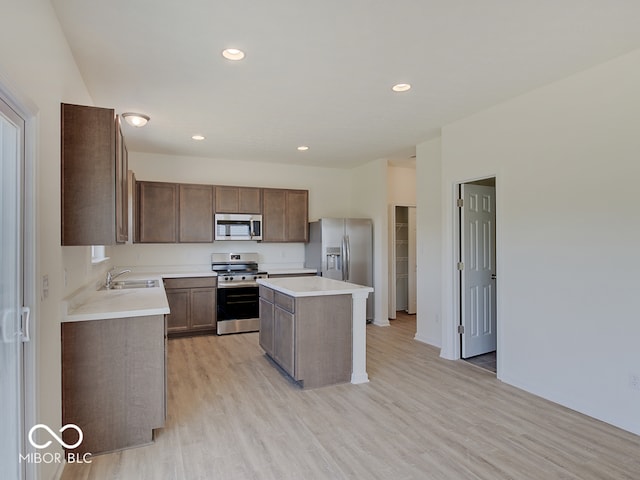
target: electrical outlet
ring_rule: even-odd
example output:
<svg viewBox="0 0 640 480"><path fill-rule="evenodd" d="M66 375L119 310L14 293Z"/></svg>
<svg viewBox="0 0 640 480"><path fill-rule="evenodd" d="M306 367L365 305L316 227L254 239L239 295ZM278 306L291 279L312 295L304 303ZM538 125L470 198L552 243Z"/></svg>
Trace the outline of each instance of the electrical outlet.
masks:
<svg viewBox="0 0 640 480"><path fill-rule="evenodd" d="M49 279L48 274L44 274L42 278L42 298L43 300L48 298L49 294Z"/></svg>
<svg viewBox="0 0 640 480"><path fill-rule="evenodd" d="M640 391L640 374L635 373L631 373L630 375L629 373L629 386L632 390L636 390Z"/></svg>

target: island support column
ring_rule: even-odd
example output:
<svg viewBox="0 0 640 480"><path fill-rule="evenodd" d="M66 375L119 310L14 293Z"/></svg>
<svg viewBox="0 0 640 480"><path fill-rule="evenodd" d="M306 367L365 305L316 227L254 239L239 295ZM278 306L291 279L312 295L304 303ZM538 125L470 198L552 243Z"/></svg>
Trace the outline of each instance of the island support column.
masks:
<svg viewBox="0 0 640 480"><path fill-rule="evenodd" d="M351 384L359 384L369 382L368 375L366 371L366 301L369 294L366 290L363 292L352 293L352 367Z"/></svg>

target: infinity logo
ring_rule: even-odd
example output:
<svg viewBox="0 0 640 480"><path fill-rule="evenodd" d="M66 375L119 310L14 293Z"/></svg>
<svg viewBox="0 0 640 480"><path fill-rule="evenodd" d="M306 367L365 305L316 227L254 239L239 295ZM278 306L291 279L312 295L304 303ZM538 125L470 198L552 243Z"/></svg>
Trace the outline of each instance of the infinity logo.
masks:
<svg viewBox="0 0 640 480"><path fill-rule="evenodd" d="M36 424L29 430L28 437L29 441L33 447L40 449L46 448L53 442L50 440L41 445L37 444L33 438L33 435L36 430L40 428L45 430L62 446L68 449L72 449L77 447L83 442L83 432L76 424L68 424L62 427L59 431L60 435L67 429L71 428L77 431L79 437L77 442L73 444L67 444L50 428L46 425L42 424Z"/></svg>

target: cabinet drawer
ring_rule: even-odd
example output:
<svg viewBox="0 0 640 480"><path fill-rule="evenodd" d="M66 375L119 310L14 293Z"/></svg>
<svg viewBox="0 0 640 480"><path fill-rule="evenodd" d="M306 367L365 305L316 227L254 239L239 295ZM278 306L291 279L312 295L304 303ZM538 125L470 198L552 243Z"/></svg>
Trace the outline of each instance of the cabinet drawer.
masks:
<svg viewBox="0 0 640 480"><path fill-rule="evenodd" d="M259 285L259 297L270 303L274 303L274 290L271 289L262 285Z"/></svg>
<svg viewBox="0 0 640 480"><path fill-rule="evenodd" d="M284 310L291 313L295 313L294 304L295 306L295 300L294 298L276 291L274 295L275 304Z"/></svg>
<svg viewBox="0 0 640 480"><path fill-rule="evenodd" d="M211 276L206 277L196 277L174 278L168 278L164 279L164 285L166 289L187 288L206 288L217 287L217 277Z"/></svg>

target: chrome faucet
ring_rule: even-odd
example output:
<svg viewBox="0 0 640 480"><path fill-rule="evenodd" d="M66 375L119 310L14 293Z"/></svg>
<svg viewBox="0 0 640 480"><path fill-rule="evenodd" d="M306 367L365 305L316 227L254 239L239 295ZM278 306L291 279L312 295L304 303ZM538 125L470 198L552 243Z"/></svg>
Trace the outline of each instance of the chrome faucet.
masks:
<svg viewBox="0 0 640 480"><path fill-rule="evenodd" d="M107 272L105 285L106 289L111 289L112 287L112 281L119 276L125 273L131 272L131 270L130 269L127 269L123 270L118 273L114 274L110 271Z"/></svg>

